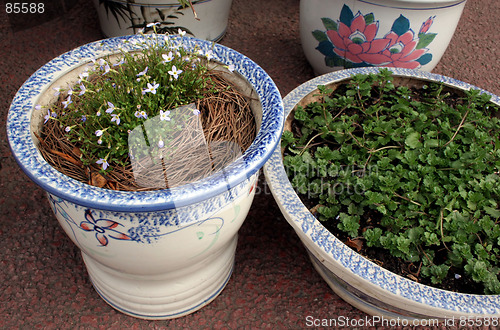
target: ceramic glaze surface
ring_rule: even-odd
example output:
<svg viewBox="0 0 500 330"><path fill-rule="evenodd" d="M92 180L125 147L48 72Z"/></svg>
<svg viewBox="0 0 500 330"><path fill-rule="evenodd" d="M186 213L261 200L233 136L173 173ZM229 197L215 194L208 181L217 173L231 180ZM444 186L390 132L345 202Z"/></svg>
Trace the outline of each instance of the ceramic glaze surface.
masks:
<svg viewBox="0 0 500 330"><path fill-rule="evenodd" d="M427 2L423 1L397 1L383 0L375 1L353 0L340 2L324 0L302 0L300 7L300 30L303 49L315 72L320 74L346 68L377 66L384 67L397 67L430 71L435 67L444 53L454 33L465 4L465 0Z"/></svg>
<svg viewBox="0 0 500 330"><path fill-rule="evenodd" d="M169 189L144 192L116 191L94 187L70 178L57 171L44 160L34 142L33 131L38 131L44 114L34 106L48 101L46 95L52 95L54 84L59 83L66 85L74 74L86 66L93 59L117 53L118 48L130 52L139 50L143 36L128 36L109 39L88 44L55 58L32 75L19 90L12 102L7 121L7 134L14 157L24 172L47 192L49 202L60 224L72 241L80 248L93 285L105 301L115 308L132 316L149 319L162 319L173 318L192 313L215 299L227 283L232 272L238 233L252 203L259 170L270 156L279 141L283 129L284 113L280 92L266 72L245 56L224 46L188 37L182 37L183 44L192 50L212 51L214 61L235 67L234 76L247 83L244 88L252 90L252 108L258 129L257 135L250 147L238 158L225 168L199 181ZM174 44L180 41L180 36L157 36L161 44L169 37Z"/></svg>
<svg viewBox="0 0 500 330"><path fill-rule="evenodd" d="M312 256L313 263L323 277L336 292L348 302L368 313L393 317L416 318L427 318L476 317L500 317L500 295L477 295L457 293L438 289L420 284L395 274L362 257L335 237L309 212L295 192L289 181L283 165L281 151L277 148L264 167L266 179L277 202L286 219L294 229ZM317 90L317 86L348 79L352 74L377 72L378 68L358 68L329 73L311 80L296 88L284 98L285 112L287 116L302 98ZM407 69L391 68L396 76L421 78L425 80L441 82L447 85L463 89L478 88L461 81L435 74ZM492 95L492 102L500 104L500 97L481 91Z"/></svg>
<svg viewBox="0 0 500 330"><path fill-rule="evenodd" d="M177 0L149 0L135 1L119 0L102 2L98 0L93 0L97 11L102 31L108 37L114 37L128 35L137 33L141 28L145 28L147 24L156 22L160 23L157 28L159 33L171 32L176 31L180 28L198 38L203 40L218 41L223 37L226 31L232 0L204 0L192 1L198 19L196 19L191 8L181 8Z"/></svg>

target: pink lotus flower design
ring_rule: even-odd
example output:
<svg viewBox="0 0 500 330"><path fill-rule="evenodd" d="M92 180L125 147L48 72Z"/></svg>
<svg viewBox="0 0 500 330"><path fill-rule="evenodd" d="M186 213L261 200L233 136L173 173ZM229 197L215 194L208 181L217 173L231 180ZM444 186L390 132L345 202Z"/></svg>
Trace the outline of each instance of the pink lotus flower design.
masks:
<svg viewBox="0 0 500 330"><path fill-rule="evenodd" d="M312 34L320 44L315 48L325 56L325 65L333 67L342 66L346 68L353 67L373 66L392 67L398 67L416 69L430 62L433 57L427 46L433 41L437 34L428 32L432 25L436 16L429 17L422 25L417 35L410 27L411 25L409 19L401 15L394 21L390 31L380 38L376 38L379 28L379 21L375 20L373 13L363 15L360 11L355 16L349 6L344 5L341 11L339 20L335 21L329 18L321 18L326 31L314 30Z"/></svg>
<svg viewBox="0 0 500 330"><path fill-rule="evenodd" d="M360 63L365 62L375 64L381 64L390 60L380 53L388 46L389 40L384 38L380 39L375 39L378 29L378 21L366 25L365 17L359 12L354 18L350 26L348 26L342 22L339 22L337 31L331 30L325 32L335 48L334 52L338 55L354 63Z"/></svg>
<svg viewBox="0 0 500 330"><path fill-rule="evenodd" d="M415 69L419 67L420 63L415 60L419 59L424 53L425 55L427 49L416 49L419 40L415 38L413 31L409 30L409 31L400 36L393 32L392 31L384 37L391 41L383 53L385 57L389 59L388 63L382 65L386 67L397 67Z"/></svg>

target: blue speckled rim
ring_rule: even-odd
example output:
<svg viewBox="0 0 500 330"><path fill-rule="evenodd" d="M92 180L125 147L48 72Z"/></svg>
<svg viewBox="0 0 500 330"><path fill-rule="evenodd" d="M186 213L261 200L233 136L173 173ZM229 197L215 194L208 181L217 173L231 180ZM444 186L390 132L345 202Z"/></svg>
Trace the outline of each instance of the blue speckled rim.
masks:
<svg viewBox="0 0 500 330"><path fill-rule="evenodd" d="M319 249L323 255L329 256L363 279L396 295L404 297L412 301L420 303L446 311L491 316L500 316L500 295L478 295L455 293L423 285L402 277L391 272L362 257L344 244L328 231L308 210L302 203L292 187L284 170L280 148L277 148L264 167L266 179L275 198L288 221L301 237ZM286 117L302 98L317 89L317 85L326 85L333 82L348 79L352 74L378 72L379 68L356 68L329 73L306 82L292 91L284 99L285 115ZM442 82L447 85L465 89L475 88L492 95L492 102L500 104L499 97L469 84L448 77L421 71L396 68L392 68L393 73L398 76L419 78L433 81Z"/></svg>
<svg viewBox="0 0 500 330"><path fill-rule="evenodd" d="M32 140L30 130L30 119L38 98L55 80L74 68L95 58L114 53L120 48L129 51L137 50L138 46L132 42L124 43L125 40L131 41L138 40L143 37L135 35L107 39L90 43L68 52L52 60L35 72L20 88L12 101L7 120L7 135L13 155L24 172L37 184L47 191L59 197L83 206L112 211L127 211L134 212L163 210L193 204L224 192L242 182L260 169L270 156L280 140L284 121L283 102L278 88L266 72L254 62L245 56L227 47L207 41L184 36L184 43L191 49L198 47L205 51L212 49L215 61L235 66L235 71L248 80L257 93L262 105L262 123L254 141L241 157L221 171L195 183L169 189L145 192L120 192L89 186L62 174L50 166L41 156Z"/></svg>

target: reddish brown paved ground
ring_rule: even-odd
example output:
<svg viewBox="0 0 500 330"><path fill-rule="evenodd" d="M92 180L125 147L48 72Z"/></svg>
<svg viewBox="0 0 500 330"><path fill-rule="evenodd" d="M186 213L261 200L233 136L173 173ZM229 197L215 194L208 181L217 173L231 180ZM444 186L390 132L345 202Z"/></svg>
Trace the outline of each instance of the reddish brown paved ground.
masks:
<svg viewBox="0 0 500 330"><path fill-rule="evenodd" d="M265 185L261 184L254 204L240 234L235 271L227 287L215 301L195 314L171 321L143 321L123 315L115 311L99 298L90 283L77 248L72 244L59 227L41 190L30 181L18 168L10 153L6 139L5 122L9 104L18 88L38 68L54 57L79 45L102 38L91 0L79 0L77 4L66 12L55 12L52 20L39 24L43 17L35 16L26 23L26 29L14 32L3 4L0 13L0 113L0 315L0 328L18 327L23 328L158 328L203 327L300 328L305 326L305 320L308 315L321 318L352 317L365 317L363 313L344 302L330 290L313 269L293 231L284 220ZM264 68L276 82L283 96L301 83L313 77L312 72L302 52L299 36L299 0L234 0L227 36L220 42L250 57ZM455 35L447 51L434 72L454 77L500 94L498 17L500 17L500 3L496 0L469 0Z"/></svg>

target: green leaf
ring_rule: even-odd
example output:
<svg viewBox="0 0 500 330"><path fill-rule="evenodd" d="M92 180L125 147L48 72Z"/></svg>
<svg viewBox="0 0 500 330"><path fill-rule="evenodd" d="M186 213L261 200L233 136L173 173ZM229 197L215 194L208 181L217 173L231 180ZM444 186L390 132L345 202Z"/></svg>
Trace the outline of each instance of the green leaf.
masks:
<svg viewBox="0 0 500 330"><path fill-rule="evenodd" d="M316 157L319 158L323 159L327 161L337 160L342 159L341 155L339 151L340 150L332 150L329 148L325 146L326 147L318 147L315 154Z"/></svg>
<svg viewBox="0 0 500 330"><path fill-rule="evenodd" d="M419 140L421 136L422 135L418 132L412 132L407 136L405 140L405 144L411 148L414 149L420 146L421 144L421 142Z"/></svg>
<svg viewBox="0 0 500 330"><path fill-rule="evenodd" d="M375 20L374 14L373 13L369 13L364 16L366 25L372 24Z"/></svg>
<svg viewBox="0 0 500 330"><path fill-rule="evenodd" d="M321 18L321 19L326 30L330 30L337 31L338 29L337 23L333 20L330 18Z"/></svg>
<svg viewBox="0 0 500 330"><path fill-rule="evenodd" d="M370 228L366 230L363 234L363 235L366 240L367 245L370 247L379 247L381 246L380 241L380 239L382 235L382 229L381 229L377 227L373 228Z"/></svg>
<svg viewBox="0 0 500 330"><path fill-rule="evenodd" d="M416 49L419 49L427 47L434 39L437 35L436 33L432 33L422 34L423 33L419 34L419 40L417 44Z"/></svg>
<svg viewBox="0 0 500 330"><path fill-rule="evenodd" d="M311 32L313 36L318 42L328 41L328 38L325 32L319 30L315 30Z"/></svg>
<svg viewBox="0 0 500 330"><path fill-rule="evenodd" d="M485 212L495 218L500 218L500 210L491 207L485 206L484 208Z"/></svg>
<svg viewBox="0 0 500 330"><path fill-rule="evenodd" d="M352 216L348 215L345 213L340 213L339 215L339 219L340 221L338 225L339 229L343 230L343 231L347 232L350 237L357 237L358 235L358 231L360 226L359 223L359 216Z"/></svg>
<svg viewBox="0 0 500 330"><path fill-rule="evenodd" d="M284 131L282 135L282 139L285 144L293 144L296 140L292 132L288 131Z"/></svg>
<svg viewBox="0 0 500 330"><path fill-rule="evenodd" d="M410 22L409 21L405 16L401 15L394 21L391 30L399 36L403 35L405 33L409 30L410 26Z"/></svg>

